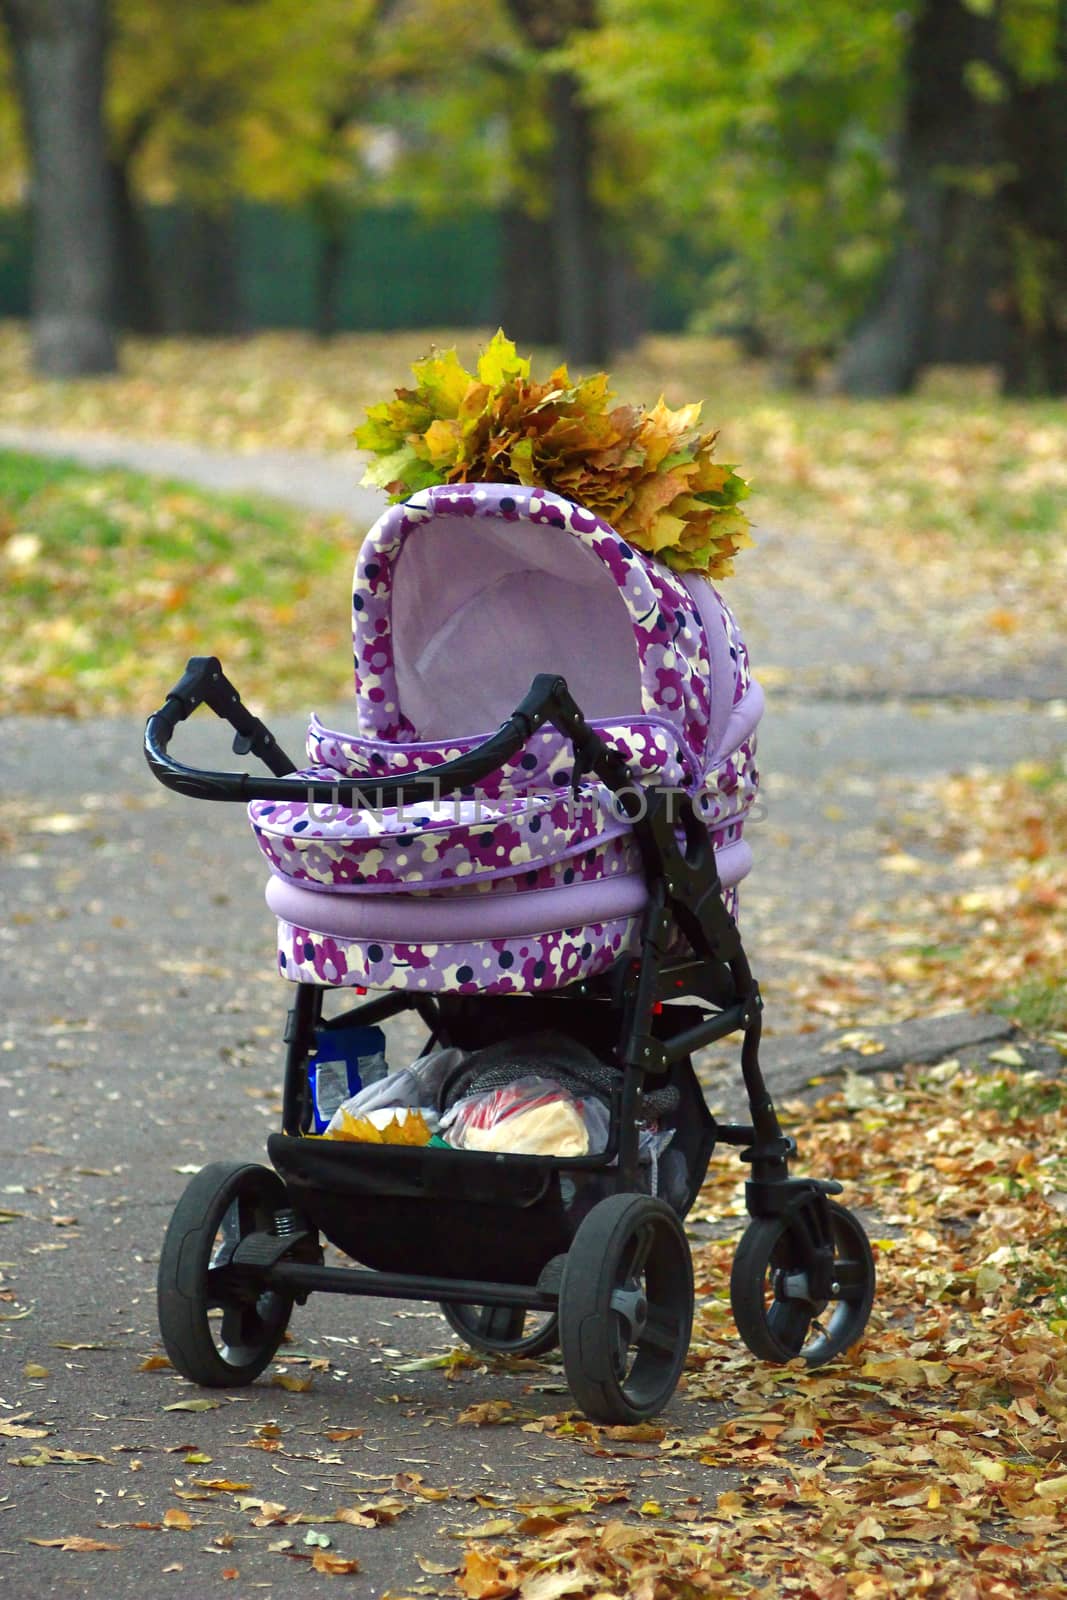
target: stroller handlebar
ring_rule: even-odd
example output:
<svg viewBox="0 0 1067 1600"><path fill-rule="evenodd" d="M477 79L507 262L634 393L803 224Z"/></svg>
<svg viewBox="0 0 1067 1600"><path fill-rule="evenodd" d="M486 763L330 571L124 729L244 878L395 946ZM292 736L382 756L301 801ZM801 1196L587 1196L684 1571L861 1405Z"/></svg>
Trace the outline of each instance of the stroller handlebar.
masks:
<svg viewBox="0 0 1067 1600"><path fill-rule="evenodd" d="M574 788L587 773L594 772L615 791L632 781L624 759L589 726L562 676L538 673L521 703L497 731L465 755L422 771L386 780L372 773L330 781L293 777L296 766L263 723L246 708L215 657L193 657L161 708L148 718L144 739L145 757L155 777L167 787L192 798L225 801L279 800L360 809L381 809L398 803L432 801L479 783L518 753L538 727L549 721L574 745ZM236 754L253 754L267 766L273 776L199 769L178 763L167 752L178 724L186 719L203 703L235 729L233 748Z"/></svg>

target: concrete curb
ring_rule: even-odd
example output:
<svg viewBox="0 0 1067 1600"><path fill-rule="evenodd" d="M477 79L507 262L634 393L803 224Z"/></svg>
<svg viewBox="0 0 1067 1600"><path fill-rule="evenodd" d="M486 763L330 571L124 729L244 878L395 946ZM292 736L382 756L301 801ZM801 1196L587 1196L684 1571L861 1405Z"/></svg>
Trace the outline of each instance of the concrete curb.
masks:
<svg viewBox="0 0 1067 1600"><path fill-rule="evenodd" d="M1053 1047L1027 1038L1010 1019L989 1013L961 1011L940 1016L916 1018L894 1025L767 1039L761 1047L761 1060L768 1086L775 1100L816 1096L848 1073L870 1075L897 1072L907 1065L933 1065L955 1057L972 1068L986 1065L990 1050L1012 1044L1019 1054L1024 1069L1055 1076L1063 1071L1063 1059ZM708 1077L708 1087L732 1115L747 1115L739 1071L719 1060Z"/></svg>

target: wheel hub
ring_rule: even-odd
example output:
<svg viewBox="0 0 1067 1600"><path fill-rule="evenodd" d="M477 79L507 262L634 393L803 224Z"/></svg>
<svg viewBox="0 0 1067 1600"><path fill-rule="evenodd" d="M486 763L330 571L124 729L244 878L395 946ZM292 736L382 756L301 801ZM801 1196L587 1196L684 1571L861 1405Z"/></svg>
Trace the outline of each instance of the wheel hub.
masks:
<svg viewBox="0 0 1067 1600"><path fill-rule="evenodd" d="M645 1328L648 1318L648 1301L640 1289L628 1287L615 1290L612 1294L610 1303L612 1308L624 1321L629 1331L631 1340Z"/></svg>

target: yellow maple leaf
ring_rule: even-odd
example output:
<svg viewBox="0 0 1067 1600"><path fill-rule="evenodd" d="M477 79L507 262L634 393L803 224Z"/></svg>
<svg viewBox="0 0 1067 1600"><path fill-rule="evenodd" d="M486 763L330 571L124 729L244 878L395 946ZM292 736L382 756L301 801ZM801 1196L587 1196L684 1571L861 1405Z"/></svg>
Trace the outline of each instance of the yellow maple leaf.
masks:
<svg viewBox="0 0 1067 1600"><path fill-rule="evenodd" d="M483 384L496 385L515 378L529 377L531 365L529 358L519 358L515 345L499 328L478 361L478 377Z"/></svg>
<svg viewBox="0 0 1067 1600"><path fill-rule="evenodd" d="M456 1579L456 1585L469 1600L505 1600L517 1590L519 1576L517 1568L509 1562L501 1560L491 1553L484 1553L474 1546L466 1551L462 1568Z"/></svg>
<svg viewBox="0 0 1067 1600"><path fill-rule="evenodd" d="M450 466L455 462L460 446L460 429L456 423L437 418L429 427L423 437L429 458L435 465Z"/></svg>

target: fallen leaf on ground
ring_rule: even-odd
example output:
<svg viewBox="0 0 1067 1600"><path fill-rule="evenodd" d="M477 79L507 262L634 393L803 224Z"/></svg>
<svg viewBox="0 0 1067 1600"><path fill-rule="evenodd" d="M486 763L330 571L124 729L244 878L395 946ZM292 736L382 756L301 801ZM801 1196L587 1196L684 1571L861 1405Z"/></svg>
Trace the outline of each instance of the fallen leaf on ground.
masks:
<svg viewBox="0 0 1067 1600"><path fill-rule="evenodd" d="M316 1549L313 1555L311 1565L313 1571L327 1575L345 1575L358 1573L360 1569L359 1561L354 1558L346 1558L322 1549Z"/></svg>
<svg viewBox="0 0 1067 1600"><path fill-rule="evenodd" d="M119 1550L123 1546L83 1536L71 1535L52 1539L28 1538L27 1542L41 1547L56 1548L71 1552L84 1553Z"/></svg>

